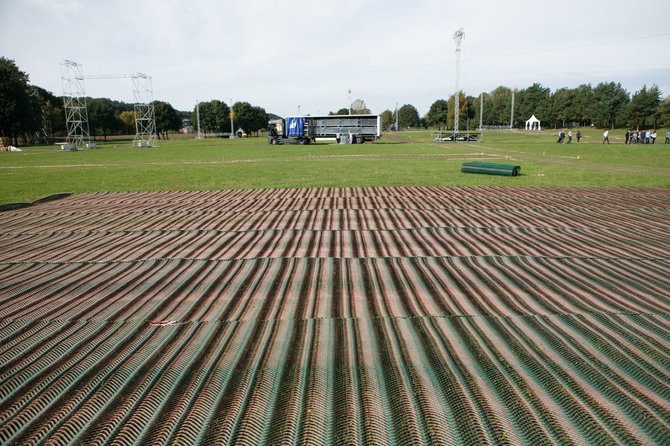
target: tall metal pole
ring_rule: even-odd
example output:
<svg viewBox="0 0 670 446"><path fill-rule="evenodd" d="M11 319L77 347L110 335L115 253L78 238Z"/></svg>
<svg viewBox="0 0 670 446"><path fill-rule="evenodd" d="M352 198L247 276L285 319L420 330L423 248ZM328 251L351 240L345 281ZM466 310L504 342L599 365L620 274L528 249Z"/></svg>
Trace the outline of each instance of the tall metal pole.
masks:
<svg viewBox="0 0 670 446"><path fill-rule="evenodd" d="M349 107L348 105L349 111L349 115L351 115L351 89L348 89L348 99Z"/></svg>
<svg viewBox="0 0 670 446"><path fill-rule="evenodd" d="M483 108L483 93L480 93L480 104L479 123L479 129L480 131L482 130L482 126Z"/></svg>
<svg viewBox="0 0 670 446"><path fill-rule="evenodd" d="M233 122L234 118L233 107L232 97L230 101L231 104L230 109L231 127L231 138L235 138L236 136L234 130L234 126Z"/></svg>
<svg viewBox="0 0 670 446"><path fill-rule="evenodd" d="M398 103L396 103L395 112L396 121L395 126L395 131L398 131Z"/></svg>
<svg viewBox="0 0 670 446"><path fill-rule="evenodd" d="M201 132L200 122L199 107L199 100L197 103L196 110L197 122L198 132L197 139L200 140L202 139Z"/></svg>
<svg viewBox="0 0 670 446"><path fill-rule="evenodd" d="M459 128L459 101L460 97L459 90L460 59L460 54L461 52L460 47L462 40L464 37L464 31L462 27L454 33L453 37L456 44L456 73L455 77L456 85L454 101L454 132L458 134Z"/></svg>
<svg viewBox="0 0 670 446"><path fill-rule="evenodd" d="M512 90L511 110L510 127L511 130L513 127L514 108L515 92L515 90Z"/></svg>

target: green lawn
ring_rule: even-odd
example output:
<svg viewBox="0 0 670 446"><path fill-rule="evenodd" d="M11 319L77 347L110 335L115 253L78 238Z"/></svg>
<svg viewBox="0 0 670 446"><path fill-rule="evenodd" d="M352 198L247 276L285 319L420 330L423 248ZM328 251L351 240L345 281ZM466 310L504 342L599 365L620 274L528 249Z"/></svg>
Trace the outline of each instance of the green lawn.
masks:
<svg viewBox="0 0 670 446"><path fill-rule="evenodd" d="M161 148L133 149L128 142L109 142L102 149L74 152L57 152L51 147L26 147L21 153L0 152L0 203L31 201L47 195L63 192L144 191L153 190L203 190L237 188L404 186L588 186L670 186L670 146L663 144L665 130L661 130L656 144L627 146L622 143L624 130L610 131L611 145L602 145L602 130L585 129L582 144L557 145L554 130L538 133L516 132L486 132L481 143L461 144L432 144L429 131L399 132L374 144L356 145L338 145L323 143L308 145L269 146L264 138L237 140L212 139L199 141L188 139L161 141ZM460 173L460 166L467 158L504 157L496 162L521 164L521 177L506 177Z"/></svg>

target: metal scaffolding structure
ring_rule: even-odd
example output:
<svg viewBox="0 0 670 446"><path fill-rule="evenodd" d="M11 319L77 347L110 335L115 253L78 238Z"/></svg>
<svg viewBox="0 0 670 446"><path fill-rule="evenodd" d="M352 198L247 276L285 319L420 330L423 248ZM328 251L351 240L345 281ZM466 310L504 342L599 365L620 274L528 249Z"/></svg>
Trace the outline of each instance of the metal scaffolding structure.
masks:
<svg viewBox="0 0 670 446"><path fill-rule="evenodd" d="M68 131L67 143L78 149L90 146L89 130L85 96L84 79L132 79L133 99L136 132L133 142L133 147L159 147L156 131L155 116L153 100L152 77L141 73L136 73L128 75L103 75L83 76L80 64L70 61L64 61L61 65L66 118Z"/></svg>
<svg viewBox="0 0 670 446"><path fill-rule="evenodd" d="M64 108L66 119L66 125L68 133L66 140L66 144L78 149L86 147L90 144L90 140L83 74L80 65L66 59L61 65L61 74L64 102Z"/></svg>
<svg viewBox="0 0 670 446"><path fill-rule="evenodd" d="M133 87L134 107L136 130L136 134L133 143L133 147L155 147L159 146L156 131L155 116L153 100L152 78L142 73L136 73L131 75Z"/></svg>

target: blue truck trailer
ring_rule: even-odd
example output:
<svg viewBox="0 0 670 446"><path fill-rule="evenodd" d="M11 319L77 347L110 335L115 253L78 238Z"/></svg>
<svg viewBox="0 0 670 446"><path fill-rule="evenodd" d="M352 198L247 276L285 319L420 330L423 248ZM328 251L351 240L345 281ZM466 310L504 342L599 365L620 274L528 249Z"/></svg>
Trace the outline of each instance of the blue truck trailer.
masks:
<svg viewBox="0 0 670 446"><path fill-rule="evenodd" d="M380 115L367 115L342 115L289 117L270 120L268 127L268 143L273 145L282 144L308 144L317 140L335 140L348 139L352 143L362 143L379 139L381 135L382 124Z"/></svg>

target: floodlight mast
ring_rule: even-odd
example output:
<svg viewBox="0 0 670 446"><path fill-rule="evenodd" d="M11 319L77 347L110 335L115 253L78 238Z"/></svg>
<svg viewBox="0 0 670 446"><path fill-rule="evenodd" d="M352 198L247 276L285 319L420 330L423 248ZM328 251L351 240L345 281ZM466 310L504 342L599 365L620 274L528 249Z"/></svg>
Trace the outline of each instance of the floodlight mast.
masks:
<svg viewBox="0 0 670 446"><path fill-rule="evenodd" d="M454 100L454 132L458 134L459 128L459 95L460 97L459 88L460 62L460 57L461 51L460 46L464 37L464 29L460 28L453 34L453 38L456 44L456 67L455 84L456 88Z"/></svg>

